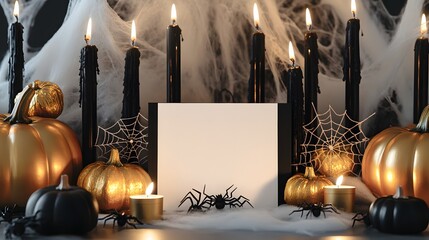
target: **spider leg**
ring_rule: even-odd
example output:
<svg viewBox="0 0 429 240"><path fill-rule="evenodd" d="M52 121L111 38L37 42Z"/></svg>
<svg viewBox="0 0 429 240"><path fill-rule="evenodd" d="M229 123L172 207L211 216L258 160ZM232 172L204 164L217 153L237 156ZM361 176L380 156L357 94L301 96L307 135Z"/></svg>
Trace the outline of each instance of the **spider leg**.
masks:
<svg viewBox="0 0 429 240"><path fill-rule="evenodd" d="M248 203L253 209L253 205L251 204L249 199L241 195L237 198L236 197L236 201L239 202L239 207L241 207L246 203ZM241 199L245 199L243 200L242 200ZM240 202L240 200L242 201Z"/></svg>
<svg viewBox="0 0 429 240"><path fill-rule="evenodd" d="M108 221L112 219L116 219L112 216L106 219L104 219L104 223L103 226L104 228L107 222Z"/></svg>
<svg viewBox="0 0 429 240"><path fill-rule="evenodd" d="M304 210L302 209L298 209L293 211L288 215L292 215L294 213L299 212L303 213ZM301 216L302 218L302 213Z"/></svg>
<svg viewBox="0 0 429 240"><path fill-rule="evenodd" d="M126 224L127 224L131 226L136 229L137 229L136 224L132 223L128 220L127 219Z"/></svg>
<svg viewBox="0 0 429 240"><path fill-rule="evenodd" d="M322 212L324 216L325 219L326 217L325 210L322 209L321 213ZM327 211L331 212L332 211L326 210Z"/></svg>
<svg viewBox="0 0 429 240"><path fill-rule="evenodd" d="M234 186L234 184L232 185L231 186L227 188L225 193L224 198L229 197L229 193L228 193L230 189ZM231 197L232 196L232 192L235 191L236 187L231 193Z"/></svg>
<svg viewBox="0 0 429 240"><path fill-rule="evenodd" d="M105 220L105 219L113 216L114 214L115 213L111 213L102 218L98 218L98 220Z"/></svg>
<svg viewBox="0 0 429 240"><path fill-rule="evenodd" d="M196 197L191 193L193 192L188 192L181 201L178 207L179 207L188 199L194 198L196 201Z"/></svg>
<svg viewBox="0 0 429 240"><path fill-rule="evenodd" d="M306 220L310 214L311 213L313 212L310 210L308 210L308 213L306 215ZM301 215L301 217L302 217L302 216Z"/></svg>
<svg viewBox="0 0 429 240"><path fill-rule="evenodd" d="M328 206L330 207L325 207L322 209L327 210L331 210L336 213L339 214L340 214L336 208L332 206Z"/></svg>
<svg viewBox="0 0 429 240"><path fill-rule="evenodd" d="M140 221L137 217L131 216L130 215L129 219L133 220L139 224L143 225L144 223Z"/></svg>

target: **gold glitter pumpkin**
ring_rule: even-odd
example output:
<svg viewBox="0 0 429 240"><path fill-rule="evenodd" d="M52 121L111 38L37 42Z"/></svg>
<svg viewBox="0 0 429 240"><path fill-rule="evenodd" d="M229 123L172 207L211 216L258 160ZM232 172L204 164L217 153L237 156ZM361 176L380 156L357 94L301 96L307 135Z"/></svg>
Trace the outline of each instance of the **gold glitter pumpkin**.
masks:
<svg viewBox="0 0 429 240"><path fill-rule="evenodd" d="M352 171L354 163L354 154L348 149L343 146L330 146L326 149L324 148L316 150L313 155L313 159L315 163L315 167L320 173L329 177L337 177L341 175L345 175Z"/></svg>
<svg viewBox="0 0 429 240"><path fill-rule="evenodd" d="M68 174L71 178L71 183L76 183L76 179L81 169L82 160L80 145L76 136L72 129L62 122L52 118L32 117L28 117L28 106L37 88L37 82L25 87L16 104L10 116L0 114L0 151L1 155L0 162L0 206L11 205L16 204L24 208L27 201L31 194L38 189L58 183L62 174Z"/></svg>
<svg viewBox="0 0 429 240"><path fill-rule="evenodd" d="M386 196L396 191L397 186L402 186L405 195L418 197L424 200L429 204L429 190L428 192L429 181L429 105L423 111L416 127L412 129L396 127L392 127L384 130L372 138L365 150L362 162L362 180L376 196Z"/></svg>
<svg viewBox="0 0 429 240"><path fill-rule="evenodd" d="M98 161L87 166L83 169L79 176L77 185L91 192L96 198L99 205L100 211L117 210L117 211L128 210L130 205L130 196L135 195L144 194L147 187L151 182L150 176L137 164L122 164L119 157L119 153L117 149L112 149L109 161L108 162Z"/></svg>
<svg viewBox="0 0 429 240"><path fill-rule="evenodd" d="M62 113L64 105L63 94L61 90L57 84L51 82L43 81L36 80L37 85L38 87L32 100L29 107L29 116L35 116L51 118L56 118Z"/></svg>
<svg viewBox="0 0 429 240"><path fill-rule="evenodd" d="M323 203L324 194L323 189L325 186L334 185L331 181L324 177L315 175L313 167L306 167L304 174L297 174L293 176L287 181L284 193L284 199L287 204L292 205L300 205L304 203Z"/></svg>

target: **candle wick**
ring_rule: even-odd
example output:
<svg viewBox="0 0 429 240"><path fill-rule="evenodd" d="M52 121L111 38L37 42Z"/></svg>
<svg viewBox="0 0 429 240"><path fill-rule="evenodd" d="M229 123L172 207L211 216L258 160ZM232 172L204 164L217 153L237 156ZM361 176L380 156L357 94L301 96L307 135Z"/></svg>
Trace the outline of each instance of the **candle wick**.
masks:
<svg viewBox="0 0 429 240"><path fill-rule="evenodd" d="M355 11L352 11L353 17L355 20L356 16Z"/></svg>
<svg viewBox="0 0 429 240"><path fill-rule="evenodd" d="M18 22L18 20L19 20L17 15L15 15L16 22Z"/></svg>
<svg viewBox="0 0 429 240"><path fill-rule="evenodd" d="M84 38L86 45L88 45L88 43L89 39L87 37L85 33Z"/></svg>
<svg viewBox="0 0 429 240"><path fill-rule="evenodd" d="M312 25L308 25L308 31L311 31L312 29Z"/></svg>
<svg viewBox="0 0 429 240"><path fill-rule="evenodd" d="M292 67L295 67L295 60L292 58L291 57Z"/></svg>
<svg viewBox="0 0 429 240"><path fill-rule="evenodd" d="M176 20L174 18L172 21L172 25L175 25L176 24Z"/></svg>
<svg viewBox="0 0 429 240"><path fill-rule="evenodd" d="M135 47L135 40L132 40L131 43L132 46Z"/></svg>

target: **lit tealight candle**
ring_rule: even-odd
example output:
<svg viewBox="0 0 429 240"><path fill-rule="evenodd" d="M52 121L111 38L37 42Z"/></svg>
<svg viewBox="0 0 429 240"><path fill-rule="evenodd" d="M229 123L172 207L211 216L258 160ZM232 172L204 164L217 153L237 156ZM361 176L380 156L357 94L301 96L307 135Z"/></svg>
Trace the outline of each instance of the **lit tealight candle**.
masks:
<svg viewBox="0 0 429 240"><path fill-rule="evenodd" d="M324 189L324 203L327 204L331 204L338 209L344 211L349 212L353 212L354 203L355 195L355 189L357 189L353 186L349 186L341 185L343 180L343 176L339 176L336 182L336 185L330 186L325 186Z"/></svg>
<svg viewBox="0 0 429 240"><path fill-rule="evenodd" d="M163 196L159 195L152 195L153 187L154 189L154 184L152 183L147 187L145 195L134 195L129 197L131 202L130 207L131 215L135 216L140 220L145 223L149 223L155 220L159 220L162 218L163 206Z"/></svg>

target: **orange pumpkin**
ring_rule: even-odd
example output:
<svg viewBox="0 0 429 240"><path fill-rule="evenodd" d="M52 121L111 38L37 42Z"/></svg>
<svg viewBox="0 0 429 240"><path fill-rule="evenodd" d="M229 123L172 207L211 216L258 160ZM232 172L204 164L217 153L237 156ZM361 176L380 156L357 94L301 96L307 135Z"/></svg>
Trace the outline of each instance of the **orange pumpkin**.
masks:
<svg viewBox="0 0 429 240"><path fill-rule="evenodd" d="M428 192L429 179L429 105L424 110L416 127L412 129L396 127L389 128L381 132L371 139L365 151L362 163L362 180L376 196L386 196L396 191L397 185L402 187L405 195L418 197L424 199L429 205L429 190Z"/></svg>
<svg viewBox="0 0 429 240"><path fill-rule="evenodd" d="M144 194L147 187L151 182L150 176L137 164L122 164L119 157L119 153L117 149L112 149L109 161L108 162L98 161L87 166L83 169L78 179L78 186L84 188L93 194L96 198L99 205L100 211L117 210L128 210L130 205L130 196L135 195Z"/></svg>
<svg viewBox="0 0 429 240"><path fill-rule="evenodd" d="M29 104L38 88L37 82L26 87L17 102L10 116L0 114L0 118L5 119L4 121L0 121L0 151L1 155L0 164L0 206L15 204L24 207L31 194L38 189L44 187L58 183L62 174L68 174L71 178L71 183L75 182L81 167L81 152L80 145L73 130L60 121L51 118L31 117L28 116L28 110Z"/></svg>
<svg viewBox="0 0 429 240"><path fill-rule="evenodd" d="M53 118L57 118L62 113L64 104L63 99L63 94L61 90L57 84L50 82L46 81L42 81L36 80L35 82L38 87L36 90L35 94L32 99L29 106L29 115L32 116L46 117Z"/></svg>

